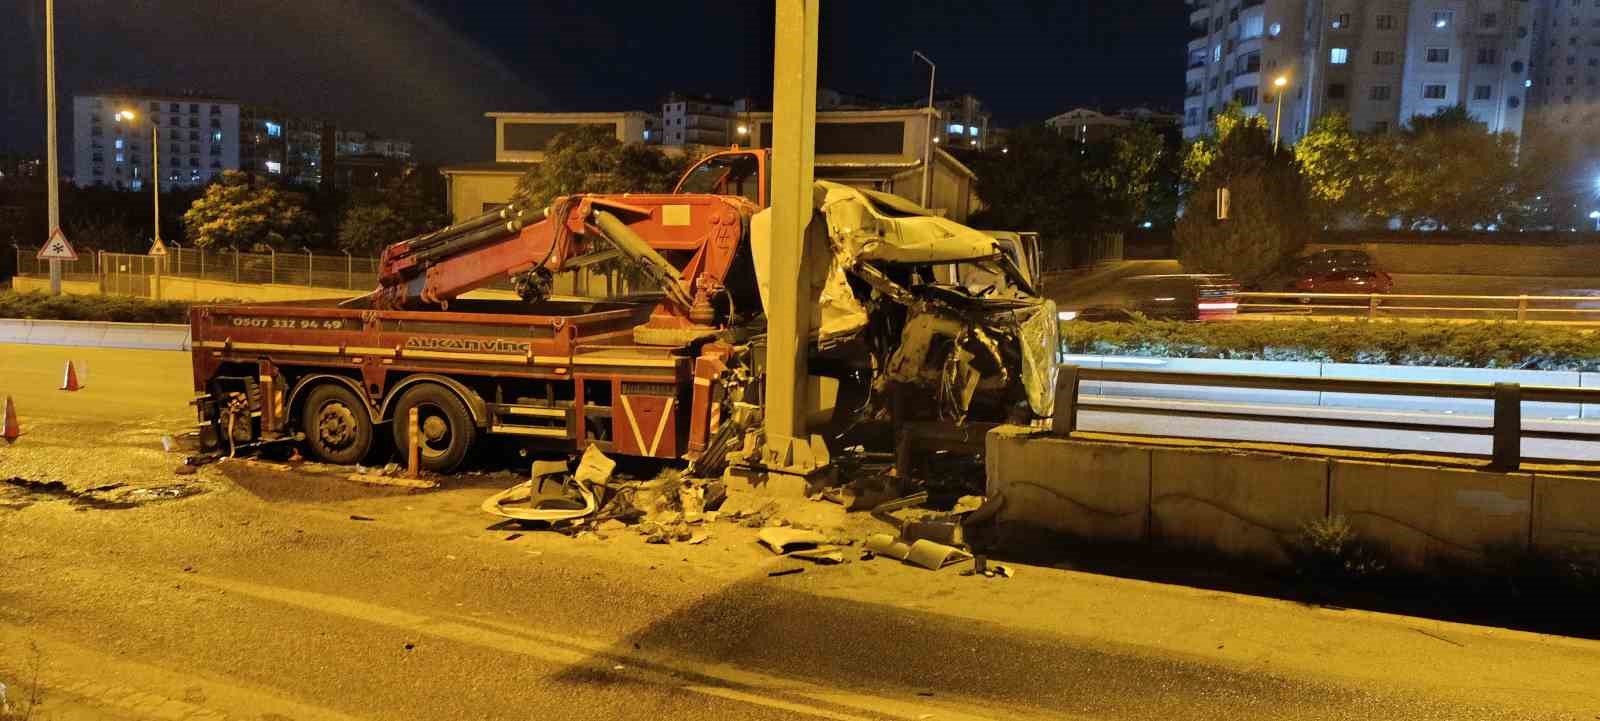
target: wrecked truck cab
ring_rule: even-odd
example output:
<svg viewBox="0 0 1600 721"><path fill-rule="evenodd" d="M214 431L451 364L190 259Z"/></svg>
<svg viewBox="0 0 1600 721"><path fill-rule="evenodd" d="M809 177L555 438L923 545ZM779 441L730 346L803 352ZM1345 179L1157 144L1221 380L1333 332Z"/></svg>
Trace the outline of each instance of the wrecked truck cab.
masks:
<svg viewBox="0 0 1600 721"><path fill-rule="evenodd" d="M960 423L973 419L997 422L1046 418L1053 412L1057 339L1054 304L1036 295L1031 277L993 235L961 225L897 196L818 180L815 195L817 216L807 233L806 250L810 257L811 334L815 355L846 346L860 349L871 362L873 399L887 399L890 383L917 387L935 401L918 410L935 419ZM1008 293L982 295L959 283L941 282L938 269L951 266L975 266L1006 280ZM769 210L761 212L752 221L752 250L757 269L764 269L771 245ZM765 301L768 278L758 278Z"/></svg>

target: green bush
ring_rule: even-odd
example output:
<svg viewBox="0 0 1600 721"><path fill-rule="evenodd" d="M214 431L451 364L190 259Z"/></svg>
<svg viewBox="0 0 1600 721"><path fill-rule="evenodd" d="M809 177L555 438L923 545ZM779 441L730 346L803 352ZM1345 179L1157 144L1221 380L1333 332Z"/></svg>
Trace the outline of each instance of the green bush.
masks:
<svg viewBox="0 0 1600 721"><path fill-rule="evenodd" d="M190 303L179 301L159 301L123 296L93 296L71 295L52 296L42 292L21 293L0 291L0 318L158 323L187 323Z"/></svg>
<svg viewBox="0 0 1600 721"><path fill-rule="evenodd" d="M1330 362L1420 366L1572 371L1600 371L1600 332L1569 327L1507 322L1478 322L1260 321L1198 323L1142 320L1128 323L1089 323L1072 321L1061 323L1061 339L1068 353L1151 357Z"/></svg>

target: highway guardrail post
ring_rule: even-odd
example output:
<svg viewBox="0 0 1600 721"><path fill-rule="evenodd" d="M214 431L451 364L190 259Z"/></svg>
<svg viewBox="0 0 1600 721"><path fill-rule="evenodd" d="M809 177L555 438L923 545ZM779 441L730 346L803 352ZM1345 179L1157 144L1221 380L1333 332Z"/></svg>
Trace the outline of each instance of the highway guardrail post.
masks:
<svg viewBox="0 0 1600 721"><path fill-rule="evenodd" d="M1369 294L1368 313L1368 319L1371 320L1376 318L1379 304L1380 302L1379 296L1375 294Z"/></svg>
<svg viewBox="0 0 1600 721"><path fill-rule="evenodd" d="M1076 430L1076 408L1080 384L1079 379L1079 366L1070 364L1059 365L1054 409L1052 421L1052 433L1061 436L1068 436Z"/></svg>
<svg viewBox="0 0 1600 721"><path fill-rule="evenodd" d="M1523 321L1527 320L1528 304L1528 295L1518 295L1517 313L1516 317L1518 321Z"/></svg>
<svg viewBox="0 0 1600 721"><path fill-rule="evenodd" d="M1492 467L1505 472L1519 469L1521 457L1521 386L1515 383L1494 383L1493 438Z"/></svg>

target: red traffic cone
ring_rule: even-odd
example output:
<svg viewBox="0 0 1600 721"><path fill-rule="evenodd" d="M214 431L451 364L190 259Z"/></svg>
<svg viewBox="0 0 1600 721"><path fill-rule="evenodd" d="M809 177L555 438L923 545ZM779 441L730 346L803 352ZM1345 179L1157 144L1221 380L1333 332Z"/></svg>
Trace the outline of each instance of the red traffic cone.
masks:
<svg viewBox="0 0 1600 721"><path fill-rule="evenodd" d="M66 365L64 373L63 384L60 389L66 391L76 391L83 387L79 381L73 363L69 360Z"/></svg>
<svg viewBox="0 0 1600 721"><path fill-rule="evenodd" d="M15 441L21 434L16 412L12 398L8 394L4 406L3 425L0 425L0 435L8 444Z"/></svg>

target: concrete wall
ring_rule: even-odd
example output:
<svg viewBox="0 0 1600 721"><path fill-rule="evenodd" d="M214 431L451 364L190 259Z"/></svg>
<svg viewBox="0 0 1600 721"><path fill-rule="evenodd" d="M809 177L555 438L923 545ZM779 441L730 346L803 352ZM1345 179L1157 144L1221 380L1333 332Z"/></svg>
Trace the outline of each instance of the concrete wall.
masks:
<svg viewBox="0 0 1600 721"><path fill-rule="evenodd" d="M1531 542L1534 547L1547 550L1561 550L1574 548L1600 550L1600 479L1540 474L1534 477Z"/></svg>
<svg viewBox="0 0 1600 721"><path fill-rule="evenodd" d="M1324 517L1327 512L1328 468L1324 459L1197 449L1152 448L1151 491L1151 539L1172 545L1220 551L1228 554L1258 557L1269 562L1286 562L1285 546L1307 522Z"/></svg>
<svg viewBox="0 0 1600 721"><path fill-rule="evenodd" d="M1344 516L1358 536L1384 546L1396 564L1419 569L1442 557L1471 563L1488 546L1527 547L1531 532L1533 478L1530 474L1486 472L1462 469L1332 460L1330 480L1330 515Z"/></svg>
<svg viewBox="0 0 1600 721"><path fill-rule="evenodd" d="M159 350L189 350L190 326L175 324L121 323L90 321L69 321L14 319L0 319L0 344L52 345Z"/></svg>
<svg viewBox="0 0 1600 721"><path fill-rule="evenodd" d="M1343 248L1362 250L1370 254L1378 266L1391 273L1410 274L1464 274L1522 276L1591 276L1600 264L1600 245L1577 245L1454 243L1446 241L1400 243L1391 242L1311 243L1305 248L1308 253L1326 249Z"/></svg>
<svg viewBox="0 0 1600 721"><path fill-rule="evenodd" d="M986 437L986 460L989 496L1004 492L1006 499L1003 520L1025 520L1048 529L1070 535L1112 541L1138 541L1146 538L1150 500L1151 449L1128 445L1088 443L1037 435L1031 428L1000 427Z"/></svg>
<svg viewBox="0 0 1600 721"><path fill-rule="evenodd" d="M1585 478L1295 456L1256 451L1206 449L1180 446L1106 443L1053 437L1031 428L1004 425L986 436L988 495L1005 495L999 520L1100 541L1145 541L1163 546L1205 550L1277 563L1286 562L1288 546L1308 521L1342 515L1361 539L1381 547L1398 568L1424 569L1444 561L1470 564L1481 560L1487 548L1600 548L1600 480Z"/></svg>
<svg viewBox="0 0 1600 721"><path fill-rule="evenodd" d="M48 292L50 288L49 277L19 276L12 277L12 289L19 293L36 291L41 292ZM75 295L95 295L100 294L100 284L95 281L74 281L62 280L62 294Z"/></svg>
<svg viewBox="0 0 1600 721"><path fill-rule="evenodd" d="M495 171L455 171L450 174L449 189L449 207L453 224L484 214L486 204L504 204L510 201L520 174Z"/></svg>

